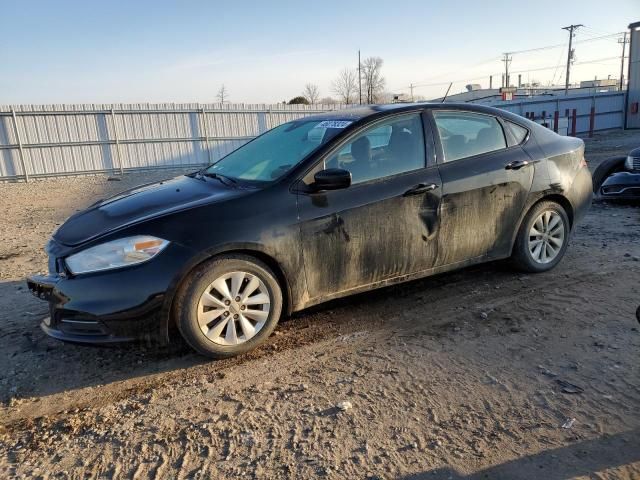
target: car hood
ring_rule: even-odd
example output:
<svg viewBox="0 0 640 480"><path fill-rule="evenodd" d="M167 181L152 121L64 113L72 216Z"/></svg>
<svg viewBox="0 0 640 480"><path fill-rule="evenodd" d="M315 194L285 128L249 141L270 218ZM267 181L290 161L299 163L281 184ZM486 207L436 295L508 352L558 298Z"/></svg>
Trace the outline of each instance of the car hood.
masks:
<svg viewBox="0 0 640 480"><path fill-rule="evenodd" d="M171 213L247 194L248 190L227 186L216 180L197 179L190 176L182 176L172 179L141 186L100 201L69 218L54 234L54 238L57 242L70 246L78 245L119 229L146 220Z"/></svg>

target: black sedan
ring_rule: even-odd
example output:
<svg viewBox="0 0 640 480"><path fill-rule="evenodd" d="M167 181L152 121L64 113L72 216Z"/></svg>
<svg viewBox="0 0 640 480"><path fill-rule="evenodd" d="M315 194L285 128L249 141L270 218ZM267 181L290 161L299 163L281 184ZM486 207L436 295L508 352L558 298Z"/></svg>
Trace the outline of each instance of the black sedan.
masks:
<svg viewBox="0 0 640 480"><path fill-rule="evenodd" d="M584 159L583 141L562 137L519 116L487 107L449 104L408 104L349 109L288 122L272 129L203 170L162 182L143 186L99 202L71 217L48 241L49 275L28 278L30 291L49 302L51 315L42 322L43 331L59 339L80 342L113 342L147 337L166 342L174 325L194 349L215 358L233 356L257 347L273 332L280 317L321 302L486 261L510 258L519 269L540 273L555 267L564 255L572 231L591 203L592 181Z"/></svg>
<svg viewBox="0 0 640 480"><path fill-rule="evenodd" d="M594 191L599 199L605 200L634 201L640 200L640 147L631 151L628 156L615 157L607 159L600 163L594 172L593 177Z"/></svg>

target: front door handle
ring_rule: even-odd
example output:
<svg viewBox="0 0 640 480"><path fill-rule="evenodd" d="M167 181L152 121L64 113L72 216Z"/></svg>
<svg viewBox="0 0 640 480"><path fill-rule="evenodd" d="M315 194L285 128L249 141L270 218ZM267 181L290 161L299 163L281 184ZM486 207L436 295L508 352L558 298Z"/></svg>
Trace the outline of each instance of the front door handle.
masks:
<svg viewBox="0 0 640 480"><path fill-rule="evenodd" d="M435 190L440 187L435 183L427 184L421 183L411 188L404 193L404 196L418 195L424 193Z"/></svg>
<svg viewBox="0 0 640 480"><path fill-rule="evenodd" d="M505 167L506 170L517 170L524 167L537 163L537 161L519 160L518 160L508 163Z"/></svg>

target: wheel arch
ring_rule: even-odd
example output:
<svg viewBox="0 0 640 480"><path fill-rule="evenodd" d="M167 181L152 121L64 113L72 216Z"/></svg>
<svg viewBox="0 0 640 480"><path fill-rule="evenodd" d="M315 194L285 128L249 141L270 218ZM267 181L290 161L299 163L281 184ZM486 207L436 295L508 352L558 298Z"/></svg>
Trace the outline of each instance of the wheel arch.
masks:
<svg viewBox="0 0 640 480"><path fill-rule="evenodd" d="M568 216L571 230L573 230L575 213L574 208L569 199L565 196L556 192L546 192L536 196L531 200L523 210L517 225L513 232L511 242L510 255L512 254L518 234L527 215L535 206L544 201L552 201L562 206Z"/></svg>
<svg viewBox="0 0 640 480"><path fill-rule="evenodd" d="M258 247L252 245L250 246L238 246L219 249L199 255L184 268L176 277L168 290L163 303L162 312L160 320L160 336L162 343L168 344L172 333L176 332L177 328L173 314L175 299L177 293L184 284L194 270L204 263L221 256L238 254L252 257L264 263L272 270L281 289L282 293L283 304L282 313L288 316L292 313L292 307L293 303L291 286L282 266L274 257Z"/></svg>
<svg viewBox="0 0 640 480"><path fill-rule="evenodd" d="M543 201L552 201L557 203L561 205L564 209L568 216L571 230L573 230L574 224L574 208L568 198L557 193L545 195L541 198L532 205L529 210L539 203Z"/></svg>

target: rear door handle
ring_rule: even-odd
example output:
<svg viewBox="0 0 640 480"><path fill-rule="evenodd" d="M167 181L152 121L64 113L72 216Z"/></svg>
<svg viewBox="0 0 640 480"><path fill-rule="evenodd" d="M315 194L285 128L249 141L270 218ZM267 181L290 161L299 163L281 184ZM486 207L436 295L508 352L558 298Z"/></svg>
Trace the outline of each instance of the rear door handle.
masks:
<svg viewBox="0 0 640 480"><path fill-rule="evenodd" d="M411 188L404 193L404 196L418 195L424 193L435 190L440 187L435 183L427 184L421 183Z"/></svg>
<svg viewBox="0 0 640 480"><path fill-rule="evenodd" d="M506 170L517 170L524 167L537 163L537 161L520 160L516 160L507 164L505 167Z"/></svg>

